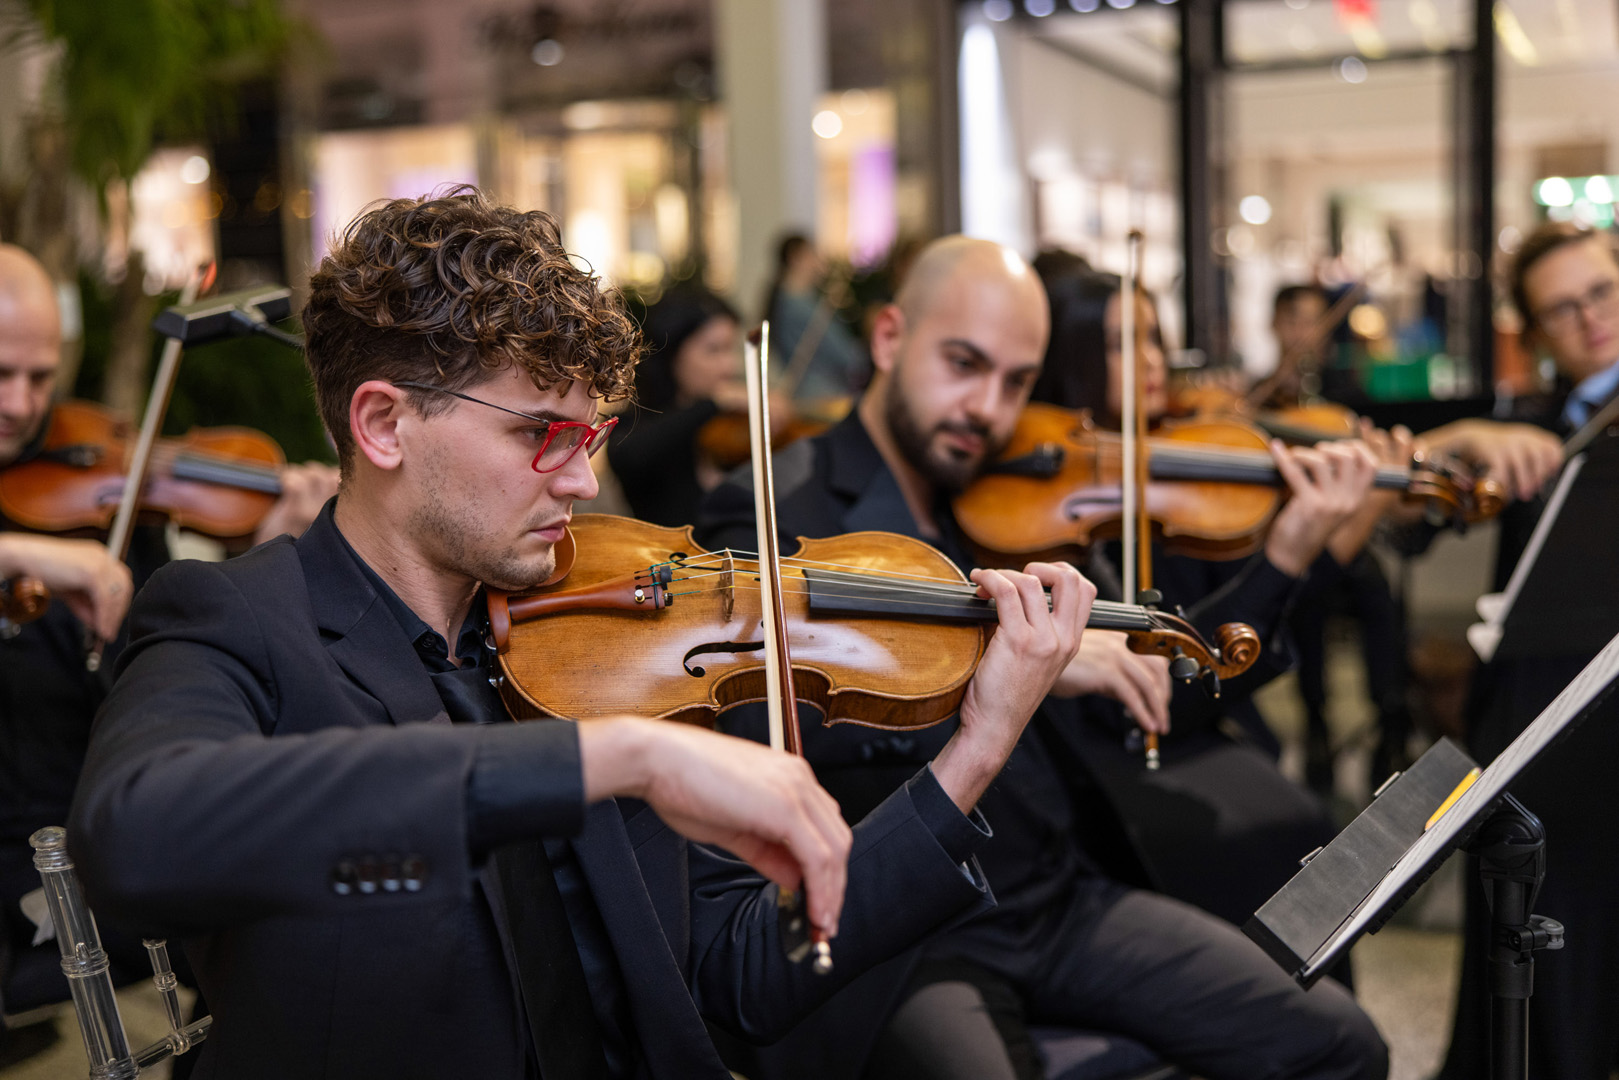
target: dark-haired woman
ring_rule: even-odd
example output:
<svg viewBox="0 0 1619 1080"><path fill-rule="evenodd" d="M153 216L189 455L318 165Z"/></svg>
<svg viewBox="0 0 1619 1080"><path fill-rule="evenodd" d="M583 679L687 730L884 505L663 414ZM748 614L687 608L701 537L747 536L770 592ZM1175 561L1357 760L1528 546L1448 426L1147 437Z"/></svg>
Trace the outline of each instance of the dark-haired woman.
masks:
<svg viewBox="0 0 1619 1080"><path fill-rule="evenodd" d="M636 370L636 402L607 451L608 459L635 517L662 525L677 526L691 523L703 494L721 479L720 469L703 459L696 446L699 430L722 411L746 411L746 389L741 381L739 316L727 302L703 289L688 288L672 291L648 310L643 327L651 352Z"/></svg>
<svg viewBox="0 0 1619 1080"><path fill-rule="evenodd" d="M1174 729L1163 745L1163 770L1151 774L1142 769L1140 750L1126 752L1124 737L1133 726L1114 702L1100 701L1087 715L1113 715L1112 730L1086 723L1067 734L1083 780L1123 823L1122 870L1141 874L1156 888L1240 924L1297 869L1297 859L1331 838L1335 830L1318 803L1275 770L1278 744L1249 698L1255 688L1289 668L1293 658L1284 620L1308 576L1333 573L1335 551L1367 535L1379 509L1372 499L1331 509L1310 497L1291 498L1272 523L1262 551L1247 561L1209 561L1154 552L1152 584L1163 594L1166 606L1191 608L1204 630L1222 621L1245 621L1261 635L1265 650L1252 671L1228 683L1217 703L1197 687L1176 687L1171 712ZM1090 409L1100 427L1119 428L1124 377L1121 279L1098 272L1073 255L1047 254L1036 260L1051 304L1051 339L1034 398L1072 409ZM1165 356L1155 308L1146 292L1135 295L1136 355L1143 368L1143 403L1150 419L1161 417L1168 405ZM1320 448L1293 452L1284 477L1303 469L1317 481L1347 467L1345 454L1365 454L1362 448ZM1085 572L1094 580L1117 580L1118 544L1098 545Z"/></svg>

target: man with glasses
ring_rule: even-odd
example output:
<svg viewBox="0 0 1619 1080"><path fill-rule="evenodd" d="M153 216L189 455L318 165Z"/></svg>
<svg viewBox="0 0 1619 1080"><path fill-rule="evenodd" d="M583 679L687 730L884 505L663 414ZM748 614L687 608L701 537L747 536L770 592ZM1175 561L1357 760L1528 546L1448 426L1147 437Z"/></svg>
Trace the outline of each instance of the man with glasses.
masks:
<svg viewBox="0 0 1619 1080"><path fill-rule="evenodd" d="M1539 954L1531 1000L1529 1075L1553 1079L1607 1078L1619 1059L1619 978L1619 923L1612 914L1619 903L1619 862L1612 857L1611 840L1619 823L1610 794L1612 763L1619 758L1619 708L1611 699L1573 733L1543 756L1512 790L1546 825L1549 869L1534 911L1564 923L1570 931L1567 952ZM1529 486L1501 515L1494 590L1503 589L1545 507L1540 490L1561 465L1561 440L1581 428L1619 392L1619 266L1608 234L1550 222L1527 237L1514 259L1510 292L1523 320L1525 344L1552 359L1558 376L1552 393L1516 402L1513 424L1461 421L1467 444L1514 460ZM1478 670L1469 698L1469 750L1479 762L1490 762L1591 660L1549 640L1533 658L1501 659ZM1490 1008L1487 992L1488 910L1476 877L1469 876L1466 947L1451 1049L1442 1076L1457 1080L1486 1074ZM1594 541L1611 551L1619 536L1610 510L1608 535Z"/></svg>
<svg viewBox="0 0 1619 1080"><path fill-rule="evenodd" d="M274 541L227 565L178 564L157 575L134 608L132 639L94 741L69 833L89 897L102 916L182 938L215 1018L195 1075L214 1077L726 1078L703 1022L769 1041L856 974L992 902L972 853L987 832L973 809L1044 693L1075 652L1094 591L1075 571L1046 565L974 576L1001 613L949 746L851 832L802 761L726 735L635 718L510 724L498 697L482 588L529 589L549 577L575 501L597 494L589 458L611 433L597 406L627 394L640 343L617 301L568 259L552 218L494 206L468 189L438 199L392 201L358 218L314 274L303 322L317 401L343 463L340 492L302 539ZM810 924L835 937L831 975L787 959L776 886L805 889Z"/></svg>

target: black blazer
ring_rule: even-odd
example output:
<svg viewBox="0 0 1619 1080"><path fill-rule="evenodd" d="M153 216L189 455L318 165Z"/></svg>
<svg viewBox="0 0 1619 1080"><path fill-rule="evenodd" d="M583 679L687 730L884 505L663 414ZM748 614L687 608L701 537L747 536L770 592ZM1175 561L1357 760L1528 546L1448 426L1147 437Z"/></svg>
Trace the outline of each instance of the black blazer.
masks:
<svg viewBox="0 0 1619 1080"><path fill-rule="evenodd" d="M473 886L479 872L467 842L466 786L474 758L517 730L448 726L438 695L395 618L343 549L330 506L300 541L281 538L226 564L175 563L154 577L135 604L131 645L97 726L69 825L72 851L92 904L101 917L184 938L215 1023L195 1072L200 1077L522 1077L524 1066L522 1025L490 909ZM647 807L629 800L584 806L574 725L550 720L538 730L552 751L534 783L555 797L545 835L570 836L616 955L649 1077L726 1077L702 1018L756 1042L774 1038L854 975L954 919L992 903L974 863L965 874L918 816L921 776L857 827L834 975L822 978L785 961L778 937L774 892L743 863L678 837ZM369 868L380 886L370 893L353 886L353 867Z"/></svg>

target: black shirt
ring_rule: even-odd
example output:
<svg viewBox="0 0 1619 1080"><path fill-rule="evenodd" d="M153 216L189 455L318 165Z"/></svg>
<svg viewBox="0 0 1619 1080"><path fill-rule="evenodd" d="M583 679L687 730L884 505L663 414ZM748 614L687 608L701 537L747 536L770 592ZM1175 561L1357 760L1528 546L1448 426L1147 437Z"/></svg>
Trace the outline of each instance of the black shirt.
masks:
<svg viewBox="0 0 1619 1080"><path fill-rule="evenodd" d="M625 994L623 978L599 912L569 840L545 837L544 844L575 941L596 1017L603 1035L603 1050L613 1077L635 1076L641 1057ZM429 673L441 673L472 667L492 678L498 673L484 592L480 586L458 636L453 662L444 636L425 623L350 546L344 537L345 548L401 626ZM472 848L485 853L511 836L508 830L491 827L491 823L509 813L508 808L521 805L531 784L520 769L475 769L468 783L468 821ZM472 723L510 723L512 718L489 697L490 707Z"/></svg>

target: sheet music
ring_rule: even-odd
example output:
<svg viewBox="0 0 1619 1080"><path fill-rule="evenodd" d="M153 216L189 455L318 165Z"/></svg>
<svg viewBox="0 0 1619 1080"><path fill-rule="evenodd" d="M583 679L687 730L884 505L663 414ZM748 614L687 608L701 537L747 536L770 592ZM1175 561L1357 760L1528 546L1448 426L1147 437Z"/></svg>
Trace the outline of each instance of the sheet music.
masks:
<svg viewBox="0 0 1619 1080"><path fill-rule="evenodd" d="M1587 460L1586 455L1580 454L1571 459L1561 472L1556 486L1503 592L1482 595L1477 602L1477 610L1484 622L1469 626L1466 633L1467 640L1484 663L1491 662L1501 640L1504 623L1524 585L1575 481Z"/></svg>
<svg viewBox="0 0 1619 1080"><path fill-rule="evenodd" d="M1619 635L1615 636L1557 698L1493 761L1441 819L1425 832L1405 853L1349 919L1312 955L1299 977L1310 979L1337 960L1337 954L1369 927L1412 881L1451 849L1488 804L1501 794L1534 758L1558 738L1566 726L1612 685L1619 672Z"/></svg>

